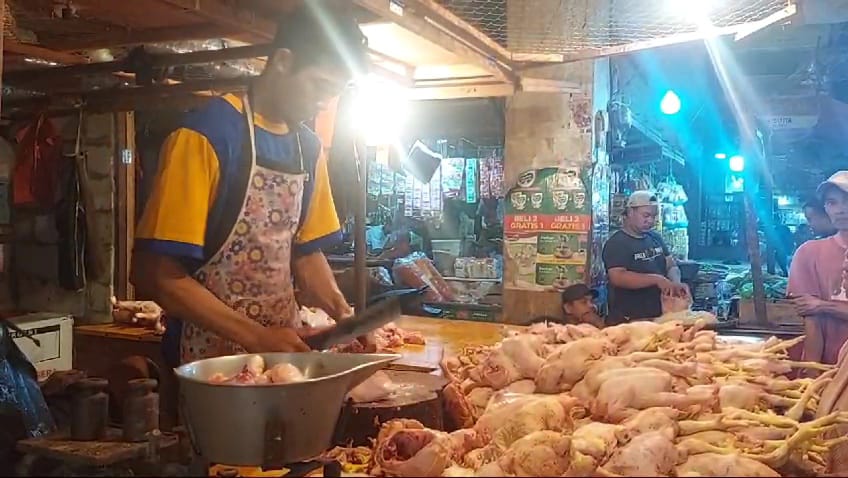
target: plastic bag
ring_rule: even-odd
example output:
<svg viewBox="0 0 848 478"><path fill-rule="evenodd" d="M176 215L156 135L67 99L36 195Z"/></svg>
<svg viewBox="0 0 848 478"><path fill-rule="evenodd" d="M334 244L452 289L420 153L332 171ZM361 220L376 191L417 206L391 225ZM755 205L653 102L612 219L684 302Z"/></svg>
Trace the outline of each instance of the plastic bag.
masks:
<svg viewBox="0 0 848 478"><path fill-rule="evenodd" d="M395 261L393 268L394 275L399 284L413 288L429 287L424 296L426 301L435 302L456 301L455 293L425 254L417 252Z"/></svg>
<svg viewBox="0 0 848 478"><path fill-rule="evenodd" d="M8 328L5 323L0 322L0 431L0 445L11 444L12 448L19 439L39 437L52 433L56 428L49 409L39 386L35 368L23 354L12 339Z"/></svg>

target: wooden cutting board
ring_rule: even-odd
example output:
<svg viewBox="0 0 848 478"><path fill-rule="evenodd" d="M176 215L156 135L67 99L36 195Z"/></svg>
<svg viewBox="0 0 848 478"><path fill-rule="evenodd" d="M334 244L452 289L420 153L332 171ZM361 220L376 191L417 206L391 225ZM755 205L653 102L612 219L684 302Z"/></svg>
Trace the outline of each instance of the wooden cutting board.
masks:
<svg viewBox="0 0 848 478"><path fill-rule="evenodd" d="M387 369L394 370L409 371L429 373L440 369L440 365L444 355L444 345L441 340L436 338L428 339L426 345L407 345L396 351L402 355L402 358L389 365Z"/></svg>
<svg viewBox="0 0 848 478"><path fill-rule="evenodd" d="M391 370L386 372L398 388L392 396L385 400L363 403L349 403L343 409L335 433L334 444L347 447L351 442L354 446L370 446L370 439L376 438L382 424L393 419L400 418L415 419L422 423L425 427L438 430L444 429L444 421L441 392L447 383L446 379L433 375L417 372Z"/></svg>

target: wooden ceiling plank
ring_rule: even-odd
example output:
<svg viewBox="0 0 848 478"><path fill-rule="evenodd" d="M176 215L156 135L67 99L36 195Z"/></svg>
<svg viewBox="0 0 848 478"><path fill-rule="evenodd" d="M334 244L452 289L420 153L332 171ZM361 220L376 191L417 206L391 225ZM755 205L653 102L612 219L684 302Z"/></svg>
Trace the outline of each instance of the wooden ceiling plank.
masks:
<svg viewBox="0 0 848 478"><path fill-rule="evenodd" d="M386 0L354 0L357 5L370 11L375 14L395 23L401 27L468 61L472 62L490 72L500 79L512 83L516 80L510 69L500 64L461 40L439 28L425 18L420 17L413 14L397 14Z"/></svg>
<svg viewBox="0 0 848 478"><path fill-rule="evenodd" d="M84 57L63 52L53 50L36 45L21 43L11 39L6 39L3 43L3 51L31 58L38 59L59 64L67 64L76 65L88 63L88 59Z"/></svg>
<svg viewBox="0 0 848 478"><path fill-rule="evenodd" d="M276 28L276 23L263 18L253 11L238 5L234 2L226 3L220 0L160 0L160 1L187 11L192 12L204 17L208 20L220 24L238 28L255 36L263 42L273 38Z"/></svg>
<svg viewBox="0 0 848 478"><path fill-rule="evenodd" d="M150 54L150 65L155 68L181 65L211 63L215 62L259 57L267 54L270 45L264 44L212 50L206 50L184 53ZM86 75L118 72L126 68L126 62L120 60L110 62L92 63L85 65L74 65L70 66L21 70L8 73L4 80L10 83L23 83L37 79L44 80L46 75L53 76L59 78L77 75Z"/></svg>
<svg viewBox="0 0 848 478"><path fill-rule="evenodd" d="M414 88L410 91L411 99L416 100L435 100L469 98L482 98L511 96L515 93L515 88L512 84L493 82L485 82L487 83L438 86L433 87L429 86L419 87Z"/></svg>
<svg viewBox="0 0 848 478"><path fill-rule="evenodd" d="M88 36L80 36L73 39L64 40L60 43L47 43L46 46L54 50L69 51L74 51L126 46L150 43L154 43L197 40L226 37L239 33L240 29L230 26L215 24L201 24L187 27L169 27L145 30L122 30L108 31Z"/></svg>

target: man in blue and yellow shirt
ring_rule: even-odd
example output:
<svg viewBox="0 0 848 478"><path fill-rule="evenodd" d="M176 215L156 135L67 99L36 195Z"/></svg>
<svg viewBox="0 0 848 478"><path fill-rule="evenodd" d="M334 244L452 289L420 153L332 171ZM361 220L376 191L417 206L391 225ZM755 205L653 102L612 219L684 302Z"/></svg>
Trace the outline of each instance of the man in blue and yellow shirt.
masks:
<svg viewBox="0 0 848 478"><path fill-rule="evenodd" d="M367 43L354 19L343 12L319 7L319 2L305 2L281 22L265 69L246 96L227 95L214 98L200 109L187 115L181 127L171 134L162 147L158 172L138 226L133 261L132 280L140 294L159 303L170 317L165 340L165 354L173 364L179 349L181 362L242 352L284 352L308 350L294 326L298 308L294 295L294 282L316 302L307 305L320 307L339 320L352 312L340 291L321 248L340 240L341 232L329 185L327 162L317 135L301 124L313 118L331 99L339 95L354 74L367 66Z"/></svg>

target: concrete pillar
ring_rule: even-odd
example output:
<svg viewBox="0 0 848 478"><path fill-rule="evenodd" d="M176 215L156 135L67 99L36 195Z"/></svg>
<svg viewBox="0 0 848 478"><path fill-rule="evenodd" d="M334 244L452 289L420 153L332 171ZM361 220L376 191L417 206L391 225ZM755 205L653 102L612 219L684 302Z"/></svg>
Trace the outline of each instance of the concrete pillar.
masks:
<svg viewBox="0 0 848 478"><path fill-rule="evenodd" d="M520 92L508 99L506 115L505 174L506 188L514 187L519 173L527 170L547 167L570 166L590 167L592 162L593 87L594 61L589 60L534 69L528 76L577 82L585 93L579 94L536 93ZM531 54L532 38L543 38L543 34L550 36L546 43L550 45L550 37L570 38L571 32L559 31L566 22L555 17L563 14L559 1L529 2L525 0L509 0L507 9L509 48ZM560 300L558 292L521 289L513 285L517 273L516 266L505 260L503 301L505 320L512 323L523 323L539 315L561 316ZM585 8L588 15L590 8L587 1ZM526 11L532 6L534 12ZM551 51L539 51L535 53L545 53Z"/></svg>

